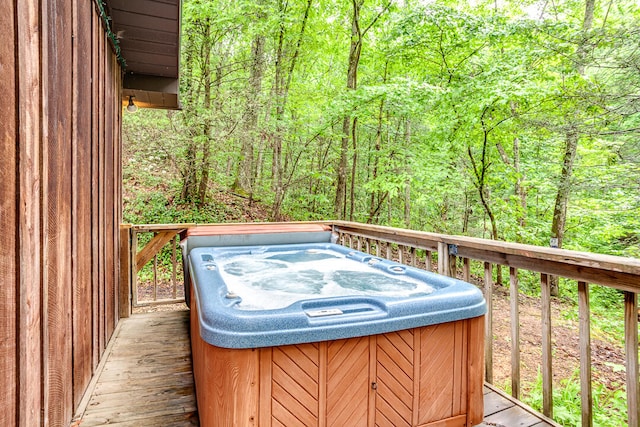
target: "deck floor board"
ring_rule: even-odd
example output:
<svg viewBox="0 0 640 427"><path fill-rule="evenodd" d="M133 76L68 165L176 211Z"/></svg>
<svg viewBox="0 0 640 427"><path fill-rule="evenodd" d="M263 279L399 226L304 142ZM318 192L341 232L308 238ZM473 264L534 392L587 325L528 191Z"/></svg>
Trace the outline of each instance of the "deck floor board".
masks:
<svg viewBox="0 0 640 427"><path fill-rule="evenodd" d="M189 311L177 311L136 314L129 318L121 320L103 366L99 371L90 396L76 418L77 424L86 427L107 425L113 427L146 426L190 427L199 425L194 388L189 337ZM477 427L556 427L553 422L491 386L487 385L484 390L485 408L485 421Z"/></svg>

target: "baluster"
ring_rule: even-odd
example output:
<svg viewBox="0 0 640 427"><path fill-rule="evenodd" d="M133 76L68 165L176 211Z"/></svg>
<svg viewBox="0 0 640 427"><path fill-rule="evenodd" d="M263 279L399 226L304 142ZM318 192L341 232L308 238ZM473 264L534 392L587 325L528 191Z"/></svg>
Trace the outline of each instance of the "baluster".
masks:
<svg viewBox="0 0 640 427"><path fill-rule="evenodd" d="M456 278L457 276L457 256L453 254L452 255L450 250L449 252L448 259L449 268L448 275L451 277Z"/></svg>
<svg viewBox="0 0 640 427"><path fill-rule="evenodd" d="M639 387L638 380L639 375L638 362L638 294L626 291L624 293L625 319L625 339L627 387L628 421L628 426L638 426L640 422Z"/></svg>
<svg viewBox="0 0 640 427"><path fill-rule="evenodd" d="M391 260L392 256L392 244L388 242L386 244L386 258L387 260Z"/></svg>
<svg viewBox="0 0 640 427"><path fill-rule="evenodd" d="M410 253L409 251L410 260L410 264L412 267L416 267L416 248L414 247L410 247Z"/></svg>
<svg viewBox="0 0 640 427"><path fill-rule="evenodd" d="M178 235L176 235L172 242L172 271L171 275L172 285L172 298L175 299L177 298L177 247L179 243L178 239Z"/></svg>
<svg viewBox="0 0 640 427"><path fill-rule="evenodd" d="M358 251L362 251L362 237L358 236L357 239L357 249Z"/></svg>
<svg viewBox="0 0 640 427"><path fill-rule="evenodd" d="M470 259L468 258L463 258L463 280L470 283Z"/></svg>
<svg viewBox="0 0 640 427"><path fill-rule="evenodd" d="M592 420L592 408L593 404L591 383L592 379L591 360L590 327L589 285L583 282L578 282L579 323L580 366L581 397L582 419L582 427L590 427L593 425Z"/></svg>
<svg viewBox="0 0 640 427"><path fill-rule="evenodd" d="M371 242L369 238L366 238L365 243L366 251L365 251L367 254L371 254Z"/></svg>
<svg viewBox="0 0 640 427"><path fill-rule="evenodd" d="M138 233L136 229L132 227L132 241L131 245L132 261L132 279L131 277L132 285L132 303L133 307L138 307L138 267L136 262L138 249Z"/></svg>
<svg viewBox="0 0 640 427"><path fill-rule="evenodd" d="M157 259L158 259L157 255L158 254L154 255L153 272L153 301L157 301L157 289L158 285L157 278Z"/></svg>
<svg viewBox="0 0 640 427"><path fill-rule="evenodd" d="M427 271L431 271L433 270L432 259L432 252L428 250L426 250L425 255L425 268Z"/></svg>
<svg viewBox="0 0 640 427"><path fill-rule="evenodd" d="M511 384L511 393L514 398L519 399L520 397L520 345L519 314L519 286L517 269L510 267L510 304L511 326L511 375L512 379Z"/></svg>
<svg viewBox="0 0 640 427"><path fill-rule="evenodd" d="M375 240L376 252L376 256L379 257L381 256L381 251L380 242L379 240Z"/></svg>
<svg viewBox="0 0 640 427"><path fill-rule="evenodd" d="M487 307L487 314L485 318L486 321L485 326L485 365L486 381L493 384L493 332L492 334L493 326L492 318L493 312L492 307L493 293L492 264L488 262L484 262L484 288Z"/></svg>
<svg viewBox="0 0 640 427"><path fill-rule="evenodd" d="M551 418L553 417L552 382L552 353L551 330L551 292L549 275L545 274L541 274L541 279L542 329L542 370L543 392L543 414Z"/></svg>

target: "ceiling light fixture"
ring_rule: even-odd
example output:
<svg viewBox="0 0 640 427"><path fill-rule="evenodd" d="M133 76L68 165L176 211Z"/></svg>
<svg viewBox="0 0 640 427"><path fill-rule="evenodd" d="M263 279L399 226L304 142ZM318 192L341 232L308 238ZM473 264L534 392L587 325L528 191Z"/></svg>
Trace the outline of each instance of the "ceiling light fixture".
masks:
<svg viewBox="0 0 640 427"><path fill-rule="evenodd" d="M128 112L132 113L136 112L138 108L133 101L134 96L131 96L130 94L127 107L126 107Z"/></svg>

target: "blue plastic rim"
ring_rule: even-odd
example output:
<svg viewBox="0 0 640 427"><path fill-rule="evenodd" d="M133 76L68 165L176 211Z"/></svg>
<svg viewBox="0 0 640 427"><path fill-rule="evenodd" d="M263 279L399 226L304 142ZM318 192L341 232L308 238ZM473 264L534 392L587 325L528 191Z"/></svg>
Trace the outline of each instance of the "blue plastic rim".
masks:
<svg viewBox="0 0 640 427"><path fill-rule="evenodd" d="M254 348L325 341L378 334L483 316L486 312L486 303L480 290L469 283L376 257L339 245L328 243L312 243L262 246L208 247L194 248L189 255L189 264L202 339L215 346L227 348ZM301 299L283 308L264 310L242 310L237 307L239 299L230 294L216 261L240 254L310 250L331 250L343 255L355 263L366 263L371 266L422 281L434 288L434 292L400 296L360 295ZM327 267L332 268L330 259ZM288 274L285 268L281 274Z"/></svg>

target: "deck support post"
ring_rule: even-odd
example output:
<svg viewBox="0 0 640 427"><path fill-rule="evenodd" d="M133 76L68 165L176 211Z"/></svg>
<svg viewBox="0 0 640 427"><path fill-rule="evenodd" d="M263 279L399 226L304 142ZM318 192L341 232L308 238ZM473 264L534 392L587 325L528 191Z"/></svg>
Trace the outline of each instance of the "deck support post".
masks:
<svg viewBox="0 0 640 427"><path fill-rule="evenodd" d="M639 373L638 364L638 294L624 291L625 320L625 340L626 362L628 418L628 426L640 426L639 382L638 377Z"/></svg>

